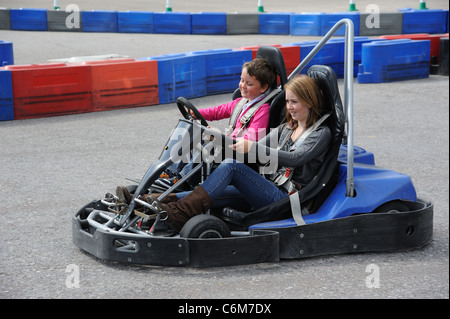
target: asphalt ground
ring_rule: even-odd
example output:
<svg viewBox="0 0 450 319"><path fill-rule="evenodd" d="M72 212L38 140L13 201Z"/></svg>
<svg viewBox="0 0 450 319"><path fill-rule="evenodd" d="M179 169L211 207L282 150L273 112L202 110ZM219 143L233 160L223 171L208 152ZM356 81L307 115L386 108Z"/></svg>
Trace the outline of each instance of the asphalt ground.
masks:
<svg viewBox="0 0 450 319"><path fill-rule="evenodd" d="M354 84L355 122L355 144L375 154L376 165L411 175L419 196L434 203L434 242L421 249L397 252L348 254L242 266L209 268L205 269L126 265L99 260L83 252L72 243L71 218L81 206L128 182L126 178L139 179L158 156L168 136L180 117L175 103L128 109L46 118L0 122L0 298L134 298L209 298L254 299L371 298L449 298L449 262L448 258L449 228L449 77L433 75L426 79L377 84ZM217 48L233 48L249 45L287 43L306 39L302 37L249 35L229 36L159 35L0 31L0 40L13 41L16 64L41 63L49 59L113 53L135 57ZM220 6L214 2L189 1L184 3L185 11L224 11L224 3ZM231 93L190 100L200 108L219 104L231 100ZM328 12L339 11L335 1L316 2L303 11L316 11L328 4ZM49 1L0 1L0 6L18 7L26 3L34 3L29 7L39 7ZM97 9L113 9L124 9L126 2L96 1ZM379 287L370 288L366 283L374 264L379 270ZM276 3L280 3L280 11L286 11L286 4L294 1L264 1L266 10ZM427 1L428 7L448 8L448 2ZM129 9L144 9L144 2L130 2ZM79 285L73 288L74 269L79 270ZM415 7L417 1L403 1L402 7ZM392 1L378 1L389 9L393 8ZM173 7L184 5L172 0ZM243 12L252 8L242 4ZM357 1L357 6L362 7L363 1Z"/></svg>

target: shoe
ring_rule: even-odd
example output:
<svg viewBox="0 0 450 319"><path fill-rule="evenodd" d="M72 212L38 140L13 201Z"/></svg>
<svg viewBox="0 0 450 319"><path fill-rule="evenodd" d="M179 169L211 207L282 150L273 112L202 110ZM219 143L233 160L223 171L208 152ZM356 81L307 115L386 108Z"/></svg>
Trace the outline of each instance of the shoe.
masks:
<svg viewBox="0 0 450 319"><path fill-rule="evenodd" d="M237 231L247 231L249 226L245 224L244 218L249 215L248 214L231 208L224 208L221 213L222 214L218 217L220 218L229 226L230 230Z"/></svg>
<svg viewBox="0 0 450 319"><path fill-rule="evenodd" d="M232 208L227 208L229 207L222 209L222 217L230 221L238 222L244 219L248 214L237 210Z"/></svg>

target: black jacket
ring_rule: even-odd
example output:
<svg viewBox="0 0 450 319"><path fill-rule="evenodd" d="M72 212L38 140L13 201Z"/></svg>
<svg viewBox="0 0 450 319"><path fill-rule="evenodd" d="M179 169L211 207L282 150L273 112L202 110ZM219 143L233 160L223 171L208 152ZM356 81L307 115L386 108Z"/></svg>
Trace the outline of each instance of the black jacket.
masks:
<svg viewBox="0 0 450 319"><path fill-rule="evenodd" d="M253 144L251 151L256 152L256 157L260 163L264 164L273 171L283 167L294 168L294 173L292 180L303 186L307 185L316 175L325 158L331 139L331 133L329 128L324 123L312 131L301 143L298 147L292 147L287 150L278 149L282 142L282 136L291 133L291 129L286 127L286 124L282 124L277 128L273 130L266 136L257 143Z"/></svg>

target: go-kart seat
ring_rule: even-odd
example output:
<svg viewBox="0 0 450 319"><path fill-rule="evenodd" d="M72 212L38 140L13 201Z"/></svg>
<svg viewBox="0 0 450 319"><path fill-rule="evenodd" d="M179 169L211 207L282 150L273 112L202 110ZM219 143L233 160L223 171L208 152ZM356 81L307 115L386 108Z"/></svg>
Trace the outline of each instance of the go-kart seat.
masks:
<svg viewBox="0 0 450 319"><path fill-rule="evenodd" d="M271 46L260 46L257 51L256 58L262 58L266 60L272 67L277 75L277 79L274 81L269 89L272 90L278 87L279 82L282 88L287 82L287 74L284 59L281 52L279 48ZM237 98L241 97L239 87L234 91L232 99L234 100Z"/></svg>
<svg viewBox="0 0 450 319"><path fill-rule="evenodd" d="M345 118L342 101L339 92L336 75L332 68L324 65L313 65L308 70L307 75L315 79L323 93L324 99L324 112L331 115L325 122L330 129L332 136L329 149L320 170L315 178L312 182L302 189L300 193L300 199L304 202L308 200L315 199L314 205L310 208L310 212L314 212L319 208L323 201L329 194L337 182L338 172L337 166L337 161L339 150L343 140L345 128Z"/></svg>
<svg viewBox="0 0 450 319"><path fill-rule="evenodd" d="M306 207L309 213L313 213L317 210L334 187L337 182L338 172L337 158L344 133L345 119L343 107L338 88L336 75L330 67L322 65L314 65L308 70L307 75L315 79L322 91L324 96L324 113L331 113L324 123L330 128L332 136L330 146L325 157L324 162L315 178L298 192L302 207ZM290 199L288 197L284 199L272 204L256 210L246 215L243 219L236 221L239 225L247 227L257 223L288 218L292 217L290 209ZM272 103L271 108L275 102L278 108L274 122L278 118L278 126L284 117L284 107L285 103L284 94L280 93ZM282 109L278 105L283 105Z"/></svg>

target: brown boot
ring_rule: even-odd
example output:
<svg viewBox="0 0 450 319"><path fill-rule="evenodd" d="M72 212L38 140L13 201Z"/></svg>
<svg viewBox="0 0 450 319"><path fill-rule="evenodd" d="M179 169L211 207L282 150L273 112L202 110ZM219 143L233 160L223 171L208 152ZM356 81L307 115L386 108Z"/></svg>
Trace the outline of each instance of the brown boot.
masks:
<svg viewBox="0 0 450 319"><path fill-rule="evenodd" d="M190 193L185 197L177 201L166 204L161 202L161 208L167 212L168 216L168 220L167 222L168 226L174 229L179 232L186 222L191 218L202 213L206 213L208 209L212 207L213 201L205 190L201 186L197 186L195 190Z"/></svg>
<svg viewBox="0 0 450 319"><path fill-rule="evenodd" d="M119 201L125 204L130 204L133 197L133 193L132 195L125 186L118 186L116 189L116 194L119 199ZM148 201L148 197L152 199L152 201L156 200L163 194L161 193L154 193L150 194L144 194L138 197L142 200L144 201ZM171 193L166 196L161 202L163 203L167 203L177 201L177 199L176 195Z"/></svg>
<svg viewBox="0 0 450 319"><path fill-rule="evenodd" d="M131 200L132 200L133 196L128 190L125 186L117 186L116 190L116 194L119 199L119 201L126 204L130 204Z"/></svg>

